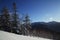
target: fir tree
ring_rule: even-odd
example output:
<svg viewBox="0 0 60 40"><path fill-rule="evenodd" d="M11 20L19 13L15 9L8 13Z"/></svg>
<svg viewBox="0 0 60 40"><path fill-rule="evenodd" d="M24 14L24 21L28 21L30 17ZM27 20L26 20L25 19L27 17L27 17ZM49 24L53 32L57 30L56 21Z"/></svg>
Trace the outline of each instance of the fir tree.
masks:
<svg viewBox="0 0 60 40"><path fill-rule="evenodd" d="M0 28L1 26L1 14L0 16Z"/></svg>
<svg viewBox="0 0 60 40"><path fill-rule="evenodd" d="M24 25L25 31L25 35L26 33L28 36L29 33L30 28L31 30L31 25L30 20L28 14L25 16Z"/></svg>
<svg viewBox="0 0 60 40"><path fill-rule="evenodd" d="M3 28L2 29L6 31L11 31L10 28L10 16L9 11L7 7L4 7L2 10L1 21L2 26Z"/></svg>
<svg viewBox="0 0 60 40"><path fill-rule="evenodd" d="M12 23L13 31L14 33L18 33L19 31L19 27L18 29L19 25L18 27L20 20L19 22L19 17L16 11L16 3L13 3L13 10L12 19Z"/></svg>

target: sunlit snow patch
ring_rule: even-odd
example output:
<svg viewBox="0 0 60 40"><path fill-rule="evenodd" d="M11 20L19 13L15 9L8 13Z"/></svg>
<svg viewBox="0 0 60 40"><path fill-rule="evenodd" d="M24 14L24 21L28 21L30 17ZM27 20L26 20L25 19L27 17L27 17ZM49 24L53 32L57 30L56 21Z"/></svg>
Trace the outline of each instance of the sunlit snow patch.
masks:
<svg viewBox="0 0 60 40"><path fill-rule="evenodd" d="M0 40L50 40L52 39L47 39L43 38L33 37L27 36L19 35L11 33L0 31Z"/></svg>

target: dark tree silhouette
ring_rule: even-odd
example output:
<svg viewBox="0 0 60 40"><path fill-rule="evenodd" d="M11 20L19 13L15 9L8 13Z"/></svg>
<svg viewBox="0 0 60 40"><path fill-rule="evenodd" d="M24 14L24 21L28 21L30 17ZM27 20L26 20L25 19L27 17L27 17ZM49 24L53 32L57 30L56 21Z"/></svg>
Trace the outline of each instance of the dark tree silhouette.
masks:
<svg viewBox="0 0 60 40"><path fill-rule="evenodd" d="M0 31L2 28L2 15L0 15Z"/></svg>
<svg viewBox="0 0 60 40"><path fill-rule="evenodd" d="M16 3L13 3L13 9L12 20L12 29L13 31L11 32L18 33L19 31L19 30L18 26L20 21L19 22L19 17L16 11Z"/></svg>
<svg viewBox="0 0 60 40"><path fill-rule="evenodd" d="M9 11L7 7L4 7L2 10L1 21L1 23L2 29L6 31L10 31L10 16Z"/></svg>

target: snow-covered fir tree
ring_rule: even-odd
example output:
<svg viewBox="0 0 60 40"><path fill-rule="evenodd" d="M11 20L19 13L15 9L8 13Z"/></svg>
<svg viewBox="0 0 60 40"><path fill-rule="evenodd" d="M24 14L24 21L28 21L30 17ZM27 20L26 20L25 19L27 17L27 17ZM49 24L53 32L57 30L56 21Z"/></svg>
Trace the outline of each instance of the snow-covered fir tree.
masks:
<svg viewBox="0 0 60 40"><path fill-rule="evenodd" d="M24 23L24 31L26 35L30 35L29 34L31 28L31 25L30 20L28 14L26 14L24 21L23 19Z"/></svg>
<svg viewBox="0 0 60 40"><path fill-rule="evenodd" d="M19 33L19 29L20 31L19 26L20 20L19 22L19 17L16 10L16 3L14 1L13 5L13 9L12 20L12 29L14 33Z"/></svg>
<svg viewBox="0 0 60 40"><path fill-rule="evenodd" d="M3 30L11 32L9 31L11 31L10 22L10 16L9 11L7 7L4 7L1 12L2 13L1 16L1 25Z"/></svg>

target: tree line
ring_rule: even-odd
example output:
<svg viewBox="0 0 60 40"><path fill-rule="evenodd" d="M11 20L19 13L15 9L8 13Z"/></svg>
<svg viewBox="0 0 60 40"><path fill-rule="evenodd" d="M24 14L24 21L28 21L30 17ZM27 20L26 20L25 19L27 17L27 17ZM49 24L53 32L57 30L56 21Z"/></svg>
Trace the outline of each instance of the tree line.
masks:
<svg viewBox="0 0 60 40"><path fill-rule="evenodd" d="M0 30L2 30L14 33L21 34L25 34L23 35L28 34L29 34L29 29L30 31L31 25L30 20L28 15L25 16L24 20L21 21L18 15L20 14L17 14L16 7L16 3L13 3L13 11L10 15L9 9L7 7L3 7L0 13Z"/></svg>

